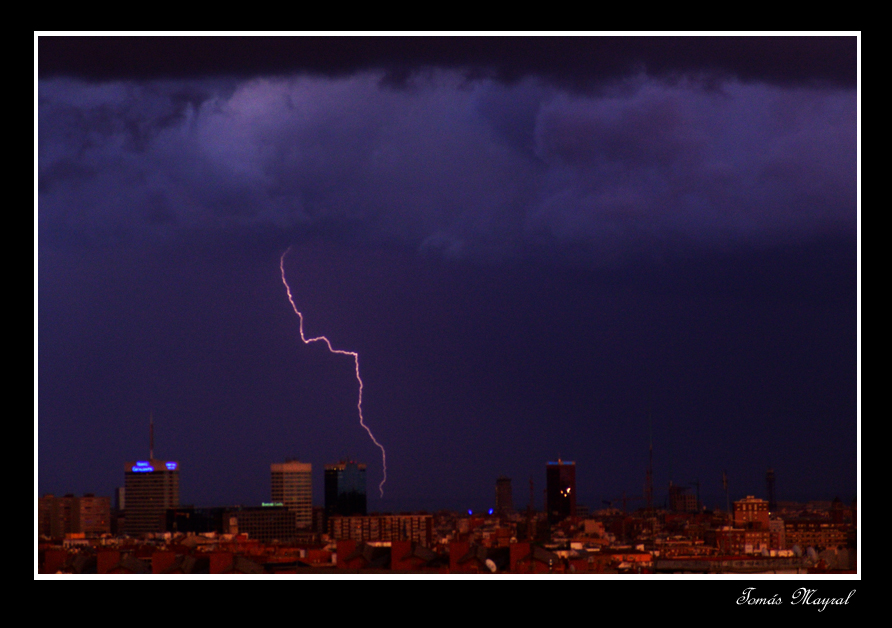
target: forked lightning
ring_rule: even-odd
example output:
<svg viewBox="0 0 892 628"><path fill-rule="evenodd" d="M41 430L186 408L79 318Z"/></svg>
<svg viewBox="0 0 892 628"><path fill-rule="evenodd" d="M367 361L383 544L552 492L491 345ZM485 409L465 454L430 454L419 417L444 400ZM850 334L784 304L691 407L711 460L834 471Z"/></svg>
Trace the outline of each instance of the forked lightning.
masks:
<svg viewBox="0 0 892 628"><path fill-rule="evenodd" d="M377 441L369 427L365 424L362 409L362 401L363 383L360 374L358 353L333 348L326 336L320 336L307 339L304 334L303 323L303 316L296 306L290 287L287 281L284 266L284 261L291 248L290 246L282 255L280 259L280 266L282 281L286 288L288 299L300 322L299 327L301 340L306 344L321 341L325 343L331 353L352 356L354 360L356 377L359 389L357 407L361 426L366 430L372 441L382 451L383 478L379 485L379 490L382 497L384 493L383 488L387 478L386 471L386 453L384 447Z"/></svg>

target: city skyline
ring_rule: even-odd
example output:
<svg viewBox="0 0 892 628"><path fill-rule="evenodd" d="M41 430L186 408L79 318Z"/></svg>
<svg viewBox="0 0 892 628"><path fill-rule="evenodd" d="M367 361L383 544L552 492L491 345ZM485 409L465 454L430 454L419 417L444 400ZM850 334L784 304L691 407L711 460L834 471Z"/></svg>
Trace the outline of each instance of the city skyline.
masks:
<svg viewBox="0 0 892 628"><path fill-rule="evenodd" d="M543 509L546 461L576 460L577 503L596 511L605 500L642 497L652 441L654 505L666 499L668 486L698 483L707 506L723 507L722 471L727 470L731 499L766 495L766 470L774 469L778 502L856 497L859 468L859 275L857 37L438 38L104 38L39 36L36 117L36 485L38 493L114 495L125 461L147 459L149 416L155 417L155 457L180 463L180 503L201 505L258 504L268 499L270 463L294 458L314 465L313 502L322 505L324 466L340 459L365 463L369 489L383 480L381 454L359 423L353 359L303 342L279 272L281 261L308 333L358 355L365 420L388 453L384 496L368 490L368 511L494 507L493 485L499 476L512 477L514 509L526 508L531 476L536 504Z"/></svg>
<svg viewBox="0 0 892 628"><path fill-rule="evenodd" d="M379 512L400 511L450 511L458 513L491 514L499 511L499 485L505 483L507 499L511 502L512 487L511 479L500 476L495 479L497 490L494 498L488 499L480 495L442 500L432 497L400 501L379 500ZM311 480L311 496L305 507L328 507L330 469L357 466L364 473L366 464L355 461L341 461L325 465L325 474L313 474L310 463L302 463L294 458L282 463L272 463L273 475L273 493L256 502L187 503L182 506L217 507L234 507L285 504L276 494L276 469L296 464ZM681 510L693 512L700 509L728 511L724 502L726 493L710 492L702 500L696 480L689 484L670 483L655 492L656 496L653 507L659 510ZM580 503L586 513L616 509L630 512L646 509L646 494L635 494L624 491L622 495L608 498L601 493L589 502ZM575 461L557 461L546 462L546 473L540 478L531 475L534 486L542 485L544 489L534 491L533 511L549 514L549 491L562 491L550 488L550 483L558 481L551 473L558 465L570 465L575 471ZM152 467L175 469L178 477L180 468L178 462L153 459L128 461L125 465L125 480L118 483L111 495L96 495L110 500L124 490L130 476L137 472L153 471ZM829 503L838 498L815 494L806 497L792 496L777 503L786 504ZM524 493L521 504L504 511L513 513L525 511L529 508L529 493ZM74 491L41 493L40 496L61 497L75 497ZM736 496L731 501L747 500L755 495L729 491ZM751 491L768 503L771 490ZM677 504L690 502L696 506L682 507ZM84 495L93 496L94 492L88 491ZM322 484L322 490L318 490L316 484ZM576 480L566 480L572 485ZM773 476L773 469L767 472ZM363 503L366 496L362 493Z"/></svg>

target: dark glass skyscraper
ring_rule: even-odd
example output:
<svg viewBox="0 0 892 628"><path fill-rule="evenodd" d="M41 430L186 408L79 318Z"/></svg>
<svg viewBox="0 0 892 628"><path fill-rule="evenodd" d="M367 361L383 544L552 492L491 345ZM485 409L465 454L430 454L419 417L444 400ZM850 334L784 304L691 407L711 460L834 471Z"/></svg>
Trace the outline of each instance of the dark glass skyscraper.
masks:
<svg viewBox="0 0 892 628"><path fill-rule="evenodd" d="M558 522L569 516L576 516L575 462L569 461L561 461L560 459L556 462L548 462L546 469L546 504L548 519L550 523Z"/></svg>
<svg viewBox="0 0 892 628"><path fill-rule="evenodd" d="M500 476L496 482L496 511L499 516L505 516L511 514L514 508L512 494L511 478Z"/></svg>
<svg viewBox="0 0 892 628"><path fill-rule="evenodd" d="M335 516L367 515L366 482L366 465L352 461L342 461L336 464L326 465L324 478L325 482L325 509L326 517Z"/></svg>

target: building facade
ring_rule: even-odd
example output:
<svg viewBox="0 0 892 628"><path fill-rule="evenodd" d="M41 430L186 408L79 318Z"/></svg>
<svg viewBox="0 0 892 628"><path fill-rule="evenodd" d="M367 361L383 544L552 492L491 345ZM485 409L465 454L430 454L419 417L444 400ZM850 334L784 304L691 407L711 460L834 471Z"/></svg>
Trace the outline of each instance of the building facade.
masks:
<svg viewBox="0 0 892 628"><path fill-rule="evenodd" d="M760 553L766 550L772 549L771 534L768 529L751 529L733 528L726 526L716 532L716 545L721 555L738 555Z"/></svg>
<svg viewBox="0 0 892 628"><path fill-rule="evenodd" d="M769 502L750 495L744 499L733 502L733 517L735 526L767 530L769 527Z"/></svg>
<svg viewBox="0 0 892 628"><path fill-rule="evenodd" d="M39 524L38 533L51 538L61 538L70 533L82 533L89 536L105 534L111 532L111 518L110 497L98 497L92 494L88 494L78 497L69 494L61 497L50 495L43 496L38 500Z"/></svg>
<svg viewBox="0 0 892 628"><path fill-rule="evenodd" d="M293 541L298 537L302 528L299 521L299 512L282 506L262 506L251 508L243 508L227 511L223 517L223 532L229 534L247 534L249 538L265 543L276 541L286 542Z"/></svg>
<svg viewBox="0 0 892 628"><path fill-rule="evenodd" d="M272 502L283 504L285 508L297 513L296 523L300 527L309 529L312 525L312 463L304 463L294 460L290 460L283 463L271 463L271 494Z"/></svg>
<svg viewBox="0 0 892 628"><path fill-rule="evenodd" d="M513 500L511 478L500 476L496 481L496 496L495 511L500 516L506 516L512 513L514 509L513 504Z"/></svg>
<svg viewBox="0 0 892 628"><path fill-rule="evenodd" d="M165 532L167 509L179 507L179 462L151 459L147 461L138 461L128 462L125 466L125 480L124 484L125 504L124 533L130 535Z"/></svg>
<svg viewBox="0 0 892 628"><path fill-rule="evenodd" d="M685 512L692 513L697 512L699 504L695 495L687 493L687 488L670 483L669 490L669 509L674 512Z"/></svg>
<svg viewBox="0 0 892 628"><path fill-rule="evenodd" d="M111 499L107 497L102 497L91 494L86 494L81 497L76 497L74 501L74 518L75 532L83 533L89 535L98 535L110 532L111 520Z"/></svg>
<svg viewBox="0 0 892 628"><path fill-rule="evenodd" d="M329 519L329 533L332 539L339 540L350 540L370 542L377 541L411 541L430 547L433 542L433 515L393 515L344 517L334 516Z"/></svg>
<svg viewBox="0 0 892 628"><path fill-rule="evenodd" d="M575 462L569 461L563 461L559 459L557 462L548 462L546 469L546 506L549 523L556 523L568 517L576 516L576 488L575 481L576 469Z"/></svg>
<svg viewBox="0 0 892 628"><path fill-rule="evenodd" d="M801 548L812 547L821 549L846 547L848 543L848 526L844 524L835 524L828 519L820 518L798 518L785 521L784 526L785 541L787 548L792 548L797 545Z"/></svg>
<svg viewBox="0 0 892 628"><path fill-rule="evenodd" d="M352 461L342 461L336 464L325 465L324 485L325 489L325 511L326 517L337 516L363 516L367 514L366 479L366 465Z"/></svg>

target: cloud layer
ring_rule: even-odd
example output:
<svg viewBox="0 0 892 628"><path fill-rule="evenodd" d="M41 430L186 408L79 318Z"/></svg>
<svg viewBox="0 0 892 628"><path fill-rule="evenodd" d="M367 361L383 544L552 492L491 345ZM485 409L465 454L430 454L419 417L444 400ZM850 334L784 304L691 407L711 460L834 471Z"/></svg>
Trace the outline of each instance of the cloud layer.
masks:
<svg viewBox="0 0 892 628"><path fill-rule="evenodd" d="M354 237L398 242L417 249L453 256L580 252L594 260L613 259L630 251L681 243L715 244L803 239L838 229L854 230L856 221L856 100L854 90L728 82L708 88L678 80L670 84L641 76L591 94L567 92L531 79L510 84L439 71L413 77L398 88L386 85L380 72L335 79L302 77L276 79L83 83L66 78L39 81L39 218L41 233L67 237L158 237L184 230L271 229L293 233L320 228Z"/></svg>

